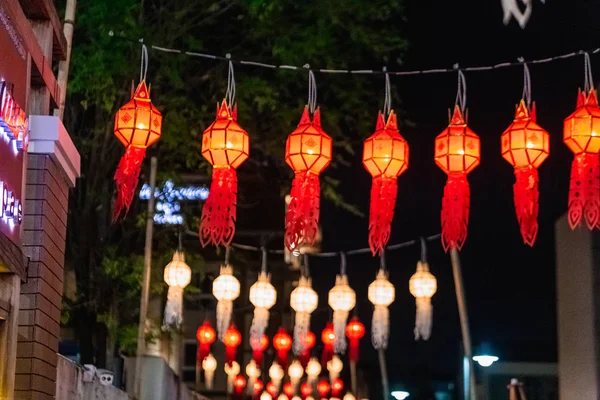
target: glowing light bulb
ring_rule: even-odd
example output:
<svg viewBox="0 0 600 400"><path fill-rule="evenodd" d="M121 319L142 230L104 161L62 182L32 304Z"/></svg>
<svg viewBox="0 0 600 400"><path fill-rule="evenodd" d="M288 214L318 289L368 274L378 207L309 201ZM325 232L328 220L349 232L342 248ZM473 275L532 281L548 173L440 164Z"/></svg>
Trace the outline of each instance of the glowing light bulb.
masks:
<svg viewBox="0 0 600 400"><path fill-rule="evenodd" d="M474 356L473 359L475 361L481 366L484 367L488 367L492 365L495 362L499 360L499 358L495 356L485 355L481 355L479 356Z"/></svg>
<svg viewBox="0 0 600 400"><path fill-rule="evenodd" d="M459 149L458 152L458 154L462 155L466 154L465 153L464 149Z"/></svg>

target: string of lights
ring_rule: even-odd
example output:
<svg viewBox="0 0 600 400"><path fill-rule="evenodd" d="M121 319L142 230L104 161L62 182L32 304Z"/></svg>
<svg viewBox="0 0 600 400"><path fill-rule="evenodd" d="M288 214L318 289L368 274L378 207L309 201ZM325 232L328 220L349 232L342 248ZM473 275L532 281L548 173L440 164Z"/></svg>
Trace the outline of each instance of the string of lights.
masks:
<svg viewBox="0 0 600 400"><path fill-rule="evenodd" d="M143 38L137 39L133 39L118 35L113 31L109 31L109 36L130 41L138 42L141 44L146 44L150 49L161 52L215 60L229 62L240 65L246 65L270 69L293 70L308 70L320 73L335 74L368 75L377 75L386 74L396 76L404 76L434 74L455 72L459 70L466 72L485 71L493 70L510 67L521 66L524 64L542 64L580 56L585 56L585 54L596 54L600 52L600 48L596 48L588 51L581 50L565 54L527 61L521 58L513 62L504 62L496 64L482 66L460 67L460 64L454 64L452 68L439 68L419 70L399 71L388 71L386 66L379 70L373 69L362 69L358 70L346 69L314 68L308 63L301 66L282 64L272 64L248 60L242 60L233 58L229 53L224 56L154 45L145 42Z"/></svg>

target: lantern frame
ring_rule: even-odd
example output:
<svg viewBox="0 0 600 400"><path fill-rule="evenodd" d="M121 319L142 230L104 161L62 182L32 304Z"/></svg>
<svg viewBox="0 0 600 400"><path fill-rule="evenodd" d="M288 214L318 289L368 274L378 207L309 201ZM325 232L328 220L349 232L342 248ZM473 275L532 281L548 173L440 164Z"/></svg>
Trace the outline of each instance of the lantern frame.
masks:
<svg viewBox="0 0 600 400"><path fill-rule="evenodd" d="M392 109L385 124L384 118L380 111L378 114L376 130L370 137L366 139L363 145L363 164L366 170L374 177L382 176L392 178L396 178L407 170L409 163L409 147L407 141L399 134L396 115Z"/></svg>
<svg viewBox="0 0 600 400"><path fill-rule="evenodd" d="M296 172L308 171L318 175L330 164L332 155L332 139L321 127L320 109L317 108L313 116L312 121L309 115L308 106L305 106L301 119L298 126L288 137L286 141L285 162Z"/></svg>
<svg viewBox="0 0 600 400"><path fill-rule="evenodd" d="M446 174L459 173L469 173L480 164L480 139L467 125L459 107L456 106L448 127L437 136L435 140L435 146L434 159L439 168L443 170Z"/></svg>
<svg viewBox="0 0 600 400"><path fill-rule="evenodd" d="M591 154L596 154L600 153L600 109L598 105L597 93L595 89L591 89L587 94L579 89L576 110L564 120L563 127L563 141L575 155L584 153Z"/></svg>
<svg viewBox="0 0 600 400"><path fill-rule="evenodd" d="M549 155L550 138L548 132L536 123L535 113L535 107L530 111L522 99L517 107L515 117L513 122L504 132L501 137L501 150L503 158L515 168L533 167L538 168ZM600 128L600 119L599 121L599 130Z"/></svg>
<svg viewBox="0 0 600 400"><path fill-rule="evenodd" d="M126 147L131 146L145 148L156 142L161 137L162 123L162 114L152 103L150 99L150 93L143 79L139 84L129 101L118 110L115 116L114 130L114 134L121 143Z"/></svg>

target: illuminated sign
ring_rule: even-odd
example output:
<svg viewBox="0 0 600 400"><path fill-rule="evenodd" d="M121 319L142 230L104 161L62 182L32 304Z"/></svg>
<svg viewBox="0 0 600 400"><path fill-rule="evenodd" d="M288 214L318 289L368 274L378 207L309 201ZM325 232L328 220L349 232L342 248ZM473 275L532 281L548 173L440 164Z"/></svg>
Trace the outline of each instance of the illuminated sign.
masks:
<svg viewBox="0 0 600 400"><path fill-rule="evenodd" d="M205 187L190 186L182 187L175 187L172 181L167 180L161 189L155 188L154 196L156 200L156 212L154 215L154 222L158 224L179 225L183 224L183 216L179 213L181 209L180 201L193 200L206 200L210 191ZM144 184L138 197L142 200L147 200L150 198L151 190L148 184Z"/></svg>
<svg viewBox="0 0 600 400"><path fill-rule="evenodd" d="M9 144L15 156L19 150L27 150L29 138L28 120L24 110L22 110L12 96L12 89L7 82L0 79L0 134L3 138L5 142Z"/></svg>
<svg viewBox="0 0 600 400"><path fill-rule="evenodd" d="M0 217L4 222L9 224L11 228L16 224L21 224L23 215L22 212L22 202L15 198L14 194L7 186L4 182L0 181L0 190L1 196L0 203Z"/></svg>

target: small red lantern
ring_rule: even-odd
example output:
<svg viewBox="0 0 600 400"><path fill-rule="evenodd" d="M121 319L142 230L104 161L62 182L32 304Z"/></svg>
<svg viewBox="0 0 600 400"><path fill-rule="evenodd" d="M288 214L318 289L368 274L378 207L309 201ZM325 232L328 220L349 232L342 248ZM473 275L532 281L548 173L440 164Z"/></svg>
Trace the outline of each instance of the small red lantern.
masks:
<svg viewBox="0 0 600 400"><path fill-rule="evenodd" d="M319 174L330 164L332 153L332 140L323 130L321 126L320 109L316 109L311 120L308 107L306 105L298 127L287 137L285 162L293 169L295 174L290 195L291 200L287 212L285 224L285 245L291 252L303 245L314 245L318 232L320 188Z"/></svg>
<svg viewBox="0 0 600 400"><path fill-rule="evenodd" d="M598 106L597 91L591 87L587 93L580 90L578 94L576 110L564 120L563 138L565 143L575 155L571 168L568 219L572 230L579 225L583 216L590 231L600 225L600 165L599 161L600 145L600 110Z"/></svg>
<svg viewBox="0 0 600 400"><path fill-rule="evenodd" d="M348 354L350 362L357 362L359 358L359 343L360 339L364 337L365 333L365 328L363 324L359 321L358 317L354 316L348 324L346 328L346 334L349 339L349 350Z"/></svg>
<svg viewBox="0 0 600 400"><path fill-rule="evenodd" d="M232 109L224 99L219 109L218 106L216 120L203 132L202 147L202 154L213 167L212 181L209 194L202 211L200 226L200 240L203 247L210 242L216 246L222 245L227 246L231 241L235 232L237 189L237 179L236 170L249 156L249 135L237 122L237 108Z"/></svg>
<svg viewBox="0 0 600 400"><path fill-rule="evenodd" d="M253 342L257 339L250 338L251 346L253 350L253 358L257 366L263 365L262 364L264 351L267 349L269 342L268 337L263 334L260 339L258 345L255 346Z"/></svg>
<svg viewBox="0 0 600 400"><path fill-rule="evenodd" d="M306 336L304 344L304 348L301 353L299 357L302 367L305 368L308 363L310 359L311 353L312 348L316 345L316 339L315 334L309 331Z"/></svg>
<svg viewBox="0 0 600 400"><path fill-rule="evenodd" d="M112 222L116 222L124 208L127 213L131 204L138 181L142 162L145 156L146 148L156 142L161 137L162 115L151 102L150 95L144 80L142 80L133 94L131 100L118 110L115 117L114 134L121 143L126 147L126 151L120 161L114 176L117 194L113 210Z"/></svg>
<svg viewBox="0 0 600 400"><path fill-rule="evenodd" d="M232 323L225 333L223 340L223 342L226 348L226 362L230 365L236 358L237 347L241 344L241 334Z"/></svg>
<svg viewBox="0 0 600 400"><path fill-rule="evenodd" d="M478 136L467 126L460 108L456 104L449 126L435 138L435 162L448 176L442 204L442 242L445 252L454 248L460 250L466 240L470 203L470 190L466 175L480 164L480 141Z"/></svg>
<svg viewBox="0 0 600 400"><path fill-rule="evenodd" d="M216 338L216 333L209 322L205 321L202 326L198 328L196 336L199 344L197 355L197 363L201 364L202 362L210 352L210 347L214 342Z"/></svg>
<svg viewBox="0 0 600 400"><path fill-rule="evenodd" d="M274 399L277 394L278 394L278 385L270 381L271 382L268 382L266 386L266 390Z"/></svg>
<svg viewBox="0 0 600 400"><path fill-rule="evenodd" d="M291 382L286 382L283 386L283 392L291 399L294 395L295 391L294 387Z"/></svg>
<svg viewBox="0 0 600 400"><path fill-rule="evenodd" d="M288 353L292 346L292 339L291 337L284 328L279 328L278 332L273 338L273 347L277 350L278 358L278 363L285 371L287 368L287 363Z"/></svg>
<svg viewBox="0 0 600 400"><path fill-rule="evenodd" d="M327 365L327 364L332 358L334 353L333 348L335 341L335 335L333 326L331 322L328 322L326 326L322 332L321 338L324 346L323 350L321 363L324 369Z"/></svg>
<svg viewBox="0 0 600 400"><path fill-rule="evenodd" d="M263 382L259 379L257 379L254 381L253 388L254 394L255 396L259 396L262 393L264 386Z"/></svg>
<svg viewBox="0 0 600 400"><path fill-rule="evenodd" d="M381 112L378 113L375 133L364 142L363 153L363 164L367 170L373 177L371 193L369 231L369 245L373 254L380 254L385 247L391 234L391 227L396 203L397 189L397 178L408 168L409 148L405 139L400 135L397 125L396 115L392 109L386 123Z"/></svg>
<svg viewBox="0 0 600 400"><path fill-rule="evenodd" d="M332 397L339 397L344 388L344 384L342 380L343 379L337 378L332 381L331 386Z"/></svg>
<svg viewBox="0 0 600 400"><path fill-rule="evenodd" d="M234 379L234 391L236 396L241 396L246 385L246 378L242 375L237 375Z"/></svg>
<svg viewBox="0 0 600 400"><path fill-rule="evenodd" d="M302 394L303 398L306 398L312 394L313 389L311 384L304 382L306 383L302 383L300 390L301 394Z"/></svg>
<svg viewBox="0 0 600 400"><path fill-rule="evenodd" d="M324 399L328 398L329 393L331 388L330 384L326 380L322 379L317 385L317 391L318 391L321 398Z"/></svg>
<svg viewBox="0 0 600 400"><path fill-rule="evenodd" d="M530 111L523 98L516 110L515 118L513 122L501 136L501 147L502 155L515 169L516 182L514 186L514 200L517 218L519 222L522 238L526 244L533 247L538 231L538 200L539 196L538 185L538 168L549 155L549 133L536 123L536 114L535 103Z"/></svg>

